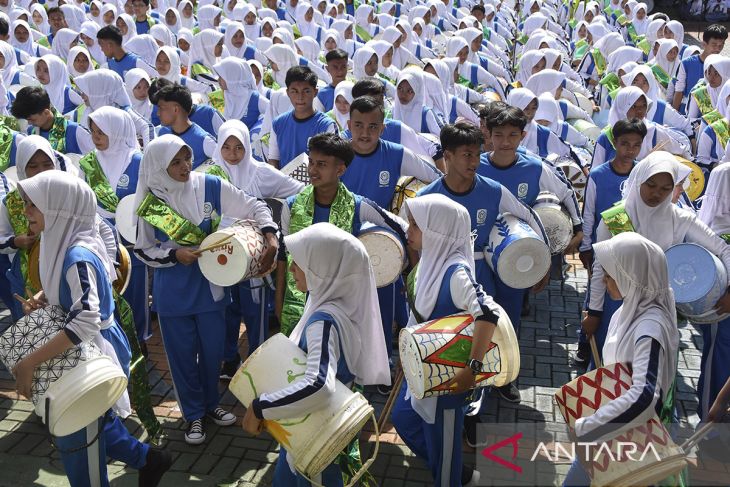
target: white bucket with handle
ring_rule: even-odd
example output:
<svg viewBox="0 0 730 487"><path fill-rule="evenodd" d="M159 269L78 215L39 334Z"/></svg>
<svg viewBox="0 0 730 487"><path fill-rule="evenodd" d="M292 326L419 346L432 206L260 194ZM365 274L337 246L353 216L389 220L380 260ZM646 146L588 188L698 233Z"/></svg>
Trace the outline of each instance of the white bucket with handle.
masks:
<svg viewBox="0 0 730 487"><path fill-rule="evenodd" d="M362 394L354 392L338 380L334 392L327 403L303 417L277 420L264 420L264 427L292 456L295 469L309 479L320 473L335 460L338 455L358 434L370 418L375 423L374 410ZM306 353L281 332L267 340L247 359L232 379L229 387L231 391L245 406L250 407L252 401L263 393L278 391L287 387L306 372ZM363 464L362 468L352 479L349 485L354 485L374 461L378 448L377 442L372 458Z"/></svg>

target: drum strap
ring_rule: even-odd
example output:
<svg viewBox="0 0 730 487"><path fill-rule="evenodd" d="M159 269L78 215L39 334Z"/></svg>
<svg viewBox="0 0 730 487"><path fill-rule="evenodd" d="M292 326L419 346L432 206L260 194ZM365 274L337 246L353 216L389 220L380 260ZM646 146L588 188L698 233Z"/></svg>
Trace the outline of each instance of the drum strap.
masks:
<svg viewBox="0 0 730 487"><path fill-rule="evenodd" d="M162 427L155 415L150 395L151 391L146 364L137 336L133 313L131 307L122 295L113 290L116 313L119 319L119 323L128 339L132 355L132 363L130 367L130 401L153 444L161 438Z"/></svg>
<svg viewBox="0 0 730 487"><path fill-rule="evenodd" d="M415 291L417 276L418 264L411 270L406 279L406 296L409 306L409 307L415 318L417 323L424 323L426 320L418 312L415 306Z"/></svg>
<svg viewBox="0 0 730 487"><path fill-rule="evenodd" d="M57 111L53 108L54 119L52 127L50 130L48 139L53 149L58 152L62 153L66 153L65 138L68 121L65 117L59 115ZM34 134L40 135L40 128L36 127L32 130Z"/></svg>
<svg viewBox="0 0 730 487"><path fill-rule="evenodd" d="M287 256L286 286L281 316L281 332L288 336L302 315L306 296L305 294L297 290L293 276L288 270L291 263L291 256ZM329 222L348 233L352 233L355 213L355 196L340 182L336 196L330 208ZM314 217L314 211L315 199L313 186L308 185L295 197L290 213L289 235L293 234L312 225Z"/></svg>
<svg viewBox="0 0 730 487"><path fill-rule="evenodd" d="M192 246L199 245L208 236L205 232L175 211L171 207L151 193L149 193L142 202L137 210L137 214L154 227L162 231L178 244L184 246Z"/></svg>
<svg viewBox="0 0 730 487"><path fill-rule="evenodd" d="M119 200L115 190L111 185L102 168L98 160L96 150L89 153L80 159L79 164L85 175L86 181L93 190L99 202L103 208L112 213L115 213Z"/></svg>
<svg viewBox="0 0 730 487"><path fill-rule="evenodd" d="M601 213L601 217L603 220L612 236L615 236L621 233L628 232L634 232L635 230L628 214L625 209L625 201L622 201Z"/></svg>

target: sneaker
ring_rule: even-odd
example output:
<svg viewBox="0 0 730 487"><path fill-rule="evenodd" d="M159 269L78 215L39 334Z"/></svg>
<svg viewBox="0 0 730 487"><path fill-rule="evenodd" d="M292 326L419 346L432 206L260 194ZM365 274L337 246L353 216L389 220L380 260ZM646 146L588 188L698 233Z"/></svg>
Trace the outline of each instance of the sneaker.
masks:
<svg viewBox="0 0 730 487"><path fill-rule="evenodd" d="M462 468L461 483L463 487L471 487L475 486L479 483L480 477L480 473L476 470L469 466L463 465Z"/></svg>
<svg viewBox="0 0 730 487"><path fill-rule="evenodd" d="M477 441L477 425L481 423L481 421L478 415L470 416L468 415L464 417L464 435L467 443L470 447L475 448L478 446L486 446L486 441L482 440L483 441Z"/></svg>
<svg viewBox="0 0 730 487"><path fill-rule="evenodd" d="M156 487L159 483L162 477L170 468L172 464L172 456L167 450L151 447L148 451L146 459L146 464L139 471L139 487Z"/></svg>
<svg viewBox="0 0 730 487"><path fill-rule="evenodd" d="M392 385L387 385L381 384L376 386L376 389L378 393L385 396L389 396L392 390Z"/></svg>
<svg viewBox="0 0 730 487"><path fill-rule="evenodd" d="M223 362L223 365L220 374L220 379L231 380L239 368L241 364L240 358L237 359Z"/></svg>
<svg viewBox="0 0 730 487"><path fill-rule="evenodd" d="M513 403L517 403L521 402L521 395L519 390L514 383L511 383L501 387L495 388L496 390L503 400Z"/></svg>
<svg viewBox="0 0 730 487"><path fill-rule="evenodd" d="M589 343L579 343L578 348L575 354L573 355L572 360L573 365L581 367L587 367L589 363L590 359L590 347Z"/></svg>
<svg viewBox="0 0 730 487"><path fill-rule="evenodd" d="M186 443L193 445L198 445L203 443L206 438L206 434L204 428L204 422L202 418L191 421L188 426L188 429L185 434L185 439Z"/></svg>
<svg viewBox="0 0 730 487"><path fill-rule="evenodd" d="M236 416L229 412L219 407L212 411L207 413L207 417L213 420L214 423L220 426L228 426L233 425L236 421Z"/></svg>

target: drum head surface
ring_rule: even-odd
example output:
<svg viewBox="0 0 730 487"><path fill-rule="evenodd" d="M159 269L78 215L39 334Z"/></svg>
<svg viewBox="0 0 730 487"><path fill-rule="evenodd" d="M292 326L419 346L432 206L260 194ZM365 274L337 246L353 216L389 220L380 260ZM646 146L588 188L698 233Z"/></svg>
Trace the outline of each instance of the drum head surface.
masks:
<svg viewBox="0 0 730 487"><path fill-rule="evenodd" d="M365 247L369 255L376 282L378 288L389 285L397 279L403 268L405 253L402 245L396 237L385 231L380 230L362 233L359 238Z"/></svg>
<svg viewBox="0 0 730 487"><path fill-rule="evenodd" d="M223 287L230 286L254 276L258 273L257 263L263 252L265 245L262 234L257 229L249 232L247 228L237 232L234 226L211 234L200 245L201 249L216 243L231 233L236 233L231 238L215 248L202 252L198 261L202 273L210 282Z"/></svg>
<svg viewBox="0 0 730 487"><path fill-rule="evenodd" d="M561 253L568 245L572 237L572 222L570 218L561 208L545 207L535 208L535 211L539 216L549 240L550 244L550 250L552 254Z"/></svg>
<svg viewBox="0 0 730 487"><path fill-rule="evenodd" d="M497 262L497 272L501 280L507 285L516 289L524 289L532 287L542 279L549 269L551 261L549 247L542 241L535 238L523 238L512 243L503 250Z"/></svg>
<svg viewBox="0 0 730 487"><path fill-rule="evenodd" d="M135 195L131 194L121 199L117 207L115 219L116 223L116 227L123 239L132 244L136 242L137 226L137 216L134 211Z"/></svg>
<svg viewBox="0 0 730 487"><path fill-rule="evenodd" d="M714 286L716 279L716 266L712 255L706 250L696 244L678 244L666 250L666 256L669 274L669 280L677 303L691 303L704 297Z"/></svg>

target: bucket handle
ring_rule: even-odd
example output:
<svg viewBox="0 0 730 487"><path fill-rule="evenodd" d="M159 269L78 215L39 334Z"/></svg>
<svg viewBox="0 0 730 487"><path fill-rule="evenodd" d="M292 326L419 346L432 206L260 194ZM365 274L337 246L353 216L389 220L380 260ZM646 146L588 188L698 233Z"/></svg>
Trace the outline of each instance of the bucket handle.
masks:
<svg viewBox="0 0 730 487"><path fill-rule="evenodd" d="M379 449L379 430L374 411L370 412L370 419L371 419L375 429L375 435L376 441L374 450L372 455L360 468L345 487L353 487L368 470L375 460L376 460ZM324 487L324 486L314 481L301 472L298 472L315 487Z"/></svg>
<svg viewBox="0 0 730 487"><path fill-rule="evenodd" d="M63 449L58 446L54 440L55 436L50 431L50 410L51 398L46 396L45 399L45 409L44 420L46 428L50 437L50 442L53 448L57 450L61 453L68 454L87 449L95 443L104 429L105 419L101 424L96 434L90 441L83 445L73 448L67 449Z"/></svg>

